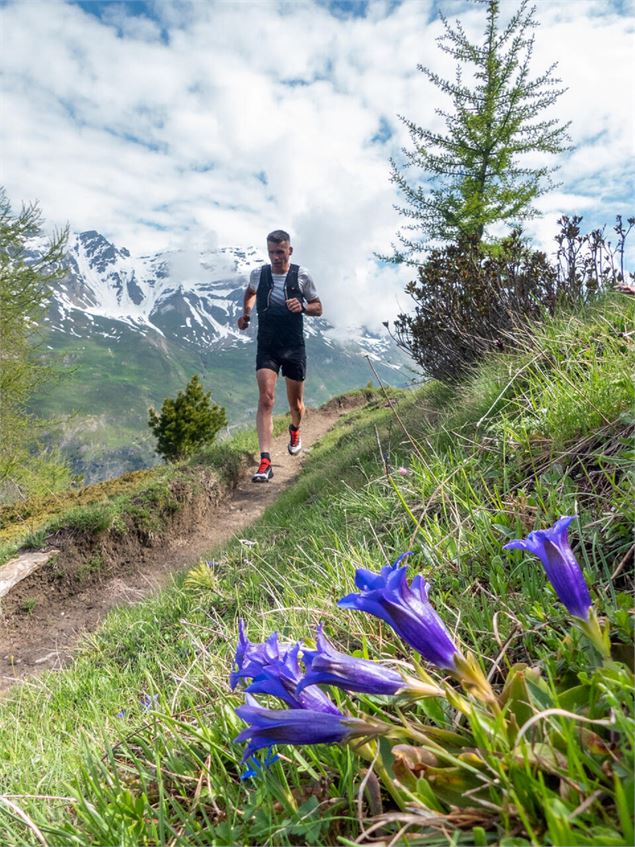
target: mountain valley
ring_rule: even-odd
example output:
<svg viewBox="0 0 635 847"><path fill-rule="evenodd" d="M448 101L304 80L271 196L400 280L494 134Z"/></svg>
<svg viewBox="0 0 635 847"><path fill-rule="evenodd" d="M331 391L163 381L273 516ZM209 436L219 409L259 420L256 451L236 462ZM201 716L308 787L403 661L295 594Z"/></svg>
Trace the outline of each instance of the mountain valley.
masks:
<svg viewBox="0 0 635 847"><path fill-rule="evenodd" d="M46 319L46 348L61 365L61 378L34 397L32 410L59 423L58 442L74 471L90 483L157 463L153 438L147 426L148 407L160 408L163 400L183 389L193 374L197 373L214 401L226 407L231 429L254 421L257 397L254 373L256 325L243 334L235 327L250 270L266 261L264 253L253 248L227 248L186 253L181 250L134 258L126 248L118 248L94 230L70 236L68 248L68 271L56 286ZM368 359L386 383L403 387L413 376L406 357L389 337L363 331L351 334L344 343L337 338L325 318L304 321L309 365L306 396L307 405L318 405L340 392L375 381ZM280 385L276 412L284 411L284 389Z"/></svg>

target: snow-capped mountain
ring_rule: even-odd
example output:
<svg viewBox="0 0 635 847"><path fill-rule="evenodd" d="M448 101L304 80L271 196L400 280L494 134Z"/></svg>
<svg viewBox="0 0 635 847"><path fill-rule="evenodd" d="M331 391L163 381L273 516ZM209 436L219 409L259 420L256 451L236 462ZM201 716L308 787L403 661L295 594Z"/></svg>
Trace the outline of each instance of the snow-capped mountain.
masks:
<svg viewBox="0 0 635 847"><path fill-rule="evenodd" d="M99 336L116 339L125 327L142 334L155 333L179 344L219 349L253 343L253 334L240 332L235 325L242 310L243 293L251 270L267 261L263 251L228 247L194 253L174 251L134 258L126 248L118 248L96 231L87 231L70 237L68 253L68 276L58 284L49 318L51 330L77 336ZM393 362L386 355L391 347L390 340L367 332L361 332L348 338L346 346L383 362L385 366L399 368L401 361ZM305 321L305 332L308 337L320 337L328 347L338 345L328 336L329 324L324 320Z"/></svg>
<svg viewBox="0 0 635 847"><path fill-rule="evenodd" d="M64 421L62 447L74 468L91 482L157 462L147 420L148 406L159 408L166 397L174 397L196 372L217 403L225 406L231 425L253 423L257 399L254 375L256 320L246 333L236 327L250 270L265 262L264 251L228 247L201 251L176 251L137 257L124 248L115 246L96 231L70 236L65 276L56 283L46 321L48 347L65 366L65 379L34 398L34 412ZM409 381L406 358L389 339L361 331L340 342L330 333L326 320L305 320L309 369L306 391L306 403L314 406L341 392L363 385L374 378L365 356L372 358L376 370L387 383L401 386ZM279 390L277 412L285 411L284 391ZM42 245L31 244L31 251L35 253Z"/></svg>
<svg viewBox="0 0 635 847"><path fill-rule="evenodd" d="M107 323L110 336L117 333L117 323L144 334L148 332L177 337L179 341L207 345L221 342L226 338L240 339L240 333L232 327L239 312L244 285L250 269L262 259L253 251L222 249L199 255L196 270L183 277L179 272L179 265L185 264L184 255L176 252L134 258L126 248L118 248L94 230L71 236L68 252L68 276L59 284L50 318L51 329L66 333L78 332L74 324L82 314L93 326L91 334L103 334ZM81 320L84 334L88 326Z"/></svg>

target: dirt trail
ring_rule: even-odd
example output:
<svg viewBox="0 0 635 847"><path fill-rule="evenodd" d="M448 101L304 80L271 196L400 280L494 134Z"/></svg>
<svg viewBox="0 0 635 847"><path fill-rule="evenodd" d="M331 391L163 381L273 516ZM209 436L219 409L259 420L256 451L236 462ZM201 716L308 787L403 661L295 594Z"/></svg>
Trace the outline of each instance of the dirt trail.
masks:
<svg viewBox="0 0 635 847"><path fill-rule="evenodd" d="M70 661L80 636L96 629L109 611L115 607L139 602L156 592L168 583L172 574L190 567L202 558L208 557L235 536L241 537L242 532L296 479L311 448L347 410L344 406L329 406L316 410L308 410L302 426L303 451L296 457L287 452L288 433L275 438L271 452L275 478L265 484L251 483L252 468L244 472L236 489L230 497L209 510L195 523L196 529L184 535L177 535L159 546L137 550L130 560L119 560L111 576L107 573L74 592L56 591L45 573L37 572L20 583L3 599L0 615L0 691L43 670L59 669Z"/></svg>

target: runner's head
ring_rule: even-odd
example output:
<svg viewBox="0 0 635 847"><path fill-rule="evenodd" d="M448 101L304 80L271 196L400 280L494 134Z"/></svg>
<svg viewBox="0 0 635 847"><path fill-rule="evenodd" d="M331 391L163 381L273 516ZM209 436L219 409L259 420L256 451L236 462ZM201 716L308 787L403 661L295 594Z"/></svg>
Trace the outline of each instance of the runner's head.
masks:
<svg viewBox="0 0 635 847"><path fill-rule="evenodd" d="M267 235L267 248L272 268L272 272L278 274L287 273L290 265L290 258L294 248L290 244L290 237L288 233L282 230L275 230Z"/></svg>

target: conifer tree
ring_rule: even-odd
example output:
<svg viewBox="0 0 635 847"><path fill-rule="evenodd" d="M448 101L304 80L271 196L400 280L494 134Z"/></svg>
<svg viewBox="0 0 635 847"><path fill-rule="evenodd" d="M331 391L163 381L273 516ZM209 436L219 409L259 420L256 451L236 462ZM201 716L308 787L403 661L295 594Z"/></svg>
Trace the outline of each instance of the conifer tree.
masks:
<svg viewBox="0 0 635 847"><path fill-rule="evenodd" d="M168 398L163 402L161 413L157 413L153 408L149 409L149 426L157 440L156 452L167 461L177 461L187 457L206 444L212 443L217 434L227 423L226 413L223 407L211 403L211 392L205 393L198 377L194 374L184 392L179 392L175 400Z"/></svg>
<svg viewBox="0 0 635 847"><path fill-rule="evenodd" d="M544 118L544 113L564 91L553 75L556 63L534 79L529 75L534 46L535 10L524 0L505 28L499 28L499 0L477 0L487 6L486 23L481 43L473 43L458 20L453 27L442 17L444 32L437 40L441 50L457 61L455 80L446 80L425 66L417 66L430 82L451 99L451 111L436 110L445 122L446 132L428 130L400 115L410 135L414 148L402 150L406 160L403 169L391 159L391 178L408 204L396 209L410 221L397 236L399 244L388 260L418 264L417 258L429 248L430 242L480 245L487 235L487 228L498 222L513 224L537 214L532 202L553 185L549 176L555 168L535 163L535 154L555 154L568 149L568 124L561 124L557 118Z"/></svg>
<svg viewBox="0 0 635 847"><path fill-rule="evenodd" d="M50 298L52 283L65 274L64 262L65 248L68 233L66 229L58 233L47 243L42 234L42 215L36 202L23 207L18 215L13 213L5 189L0 188L0 502L35 493L47 477L52 487L67 479L66 471L57 460L48 461L44 454L36 455L42 424L29 410L28 405L34 390L52 376L53 369L41 354L41 322ZM34 239L38 240L38 251L33 250Z"/></svg>

